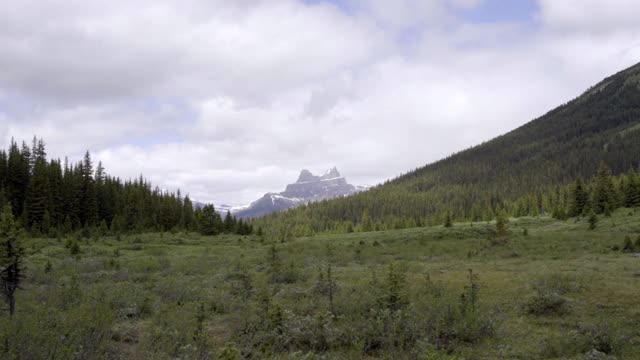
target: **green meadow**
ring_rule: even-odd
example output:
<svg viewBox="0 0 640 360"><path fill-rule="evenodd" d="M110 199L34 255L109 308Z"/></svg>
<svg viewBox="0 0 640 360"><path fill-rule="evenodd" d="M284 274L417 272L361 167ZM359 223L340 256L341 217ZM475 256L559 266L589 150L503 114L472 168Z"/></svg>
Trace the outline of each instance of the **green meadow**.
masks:
<svg viewBox="0 0 640 360"><path fill-rule="evenodd" d="M121 236L20 239L26 253L26 276L16 298L16 312L12 319L5 310L0 315L0 358L35 359L119 359L123 358L154 359L498 359L640 359L640 256L640 212L621 208L610 217L601 217L592 231L586 218L571 218L564 222L546 217L509 219L507 237L495 237L495 223L456 223L451 227L438 226L379 232L325 235L281 241L255 236L224 235L213 237L171 232ZM624 247L628 235L632 247Z"/></svg>

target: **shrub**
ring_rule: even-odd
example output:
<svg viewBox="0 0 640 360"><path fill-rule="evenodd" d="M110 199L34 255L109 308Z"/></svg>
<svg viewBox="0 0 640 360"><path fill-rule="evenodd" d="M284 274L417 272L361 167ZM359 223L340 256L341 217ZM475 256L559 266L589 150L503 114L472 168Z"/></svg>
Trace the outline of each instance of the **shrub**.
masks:
<svg viewBox="0 0 640 360"><path fill-rule="evenodd" d="M80 254L81 251L77 241L74 240L70 242L69 248L70 254L75 256Z"/></svg>
<svg viewBox="0 0 640 360"><path fill-rule="evenodd" d="M577 292L583 290L584 286L584 281L578 279L574 276L567 274L552 274L540 278L533 284L533 288L539 293L555 293L560 295L564 295L570 292Z"/></svg>
<svg viewBox="0 0 640 360"><path fill-rule="evenodd" d="M555 293L539 293L529 299L524 308L526 313L537 316L548 315L563 315L568 312L567 299Z"/></svg>
<svg viewBox="0 0 640 360"><path fill-rule="evenodd" d="M624 252L629 253L634 251L634 246L632 242L631 237L628 235L626 235L624 239L622 250Z"/></svg>
<svg viewBox="0 0 640 360"><path fill-rule="evenodd" d="M223 360L238 360L242 359L241 352L236 348L235 344L229 342L226 346L221 349L219 354L218 359Z"/></svg>
<svg viewBox="0 0 640 360"><path fill-rule="evenodd" d="M590 230L594 230L597 226L597 224L599 220L596 214L592 211L589 216L588 220L589 224L589 228Z"/></svg>
<svg viewBox="0 0 640 360"><path fill-rule="evenodd" d="M48 259L45 265L44 270L45 273L50 273L52 270L52 265L49 259Z"/></svg>

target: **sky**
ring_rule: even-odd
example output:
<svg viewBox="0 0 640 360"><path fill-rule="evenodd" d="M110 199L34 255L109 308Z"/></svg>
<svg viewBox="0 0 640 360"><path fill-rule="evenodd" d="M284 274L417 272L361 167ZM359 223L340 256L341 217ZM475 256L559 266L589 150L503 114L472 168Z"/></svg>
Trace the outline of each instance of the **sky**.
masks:
<svg viewBox="0 0 640 360"><path fill-rule="evenodd" d="M79 159L86 150L112 174L124 178L143 175L164 189L178 189L199 201L233 205L247 204L269 191L281 191L303 168L318 173L336 165L353 185L373 185L509 131L574 98L605 77L640 61L640 1L630 0L156 0L20 0L0 9L0 146L6 148L12 138L29 141L35 135L44 138L50 157Z"/></svg>

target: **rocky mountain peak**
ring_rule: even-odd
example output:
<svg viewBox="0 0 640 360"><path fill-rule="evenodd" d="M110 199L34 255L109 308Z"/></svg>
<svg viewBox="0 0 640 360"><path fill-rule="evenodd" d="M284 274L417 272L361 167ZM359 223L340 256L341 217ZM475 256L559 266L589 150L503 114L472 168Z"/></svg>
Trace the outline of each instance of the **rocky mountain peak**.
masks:
<svg viewBox="0 0 640 360"><path fill-rule="evenodd" d="M351 195L359 191L366 190L363 188L358 188L348 183L341 175L337 168L333 167L320 176L315 175L306 169L302 170L296 182L291 184L287 185L284 191L277 193L269 193L251 204L250 206L236 213L238 217L247 218L262 216L273 212L280 211L313 202L345 196Z"/></svg>
<svg viewBox="0 0 640 360"><path fill-rule="evenodd" d="M334 167L325 172L325 173L322 177L321 175L321 179L330 179L342 177L336 167Z"/></svg>
<svg viewBox="0 0 640 360"><path fill-rule="evenodd" d="M300 174L297 181L296 180L297 183L308 182L317 181L318 179L318 177L313 175L309 170L305 169L303 169Z"/></svg>

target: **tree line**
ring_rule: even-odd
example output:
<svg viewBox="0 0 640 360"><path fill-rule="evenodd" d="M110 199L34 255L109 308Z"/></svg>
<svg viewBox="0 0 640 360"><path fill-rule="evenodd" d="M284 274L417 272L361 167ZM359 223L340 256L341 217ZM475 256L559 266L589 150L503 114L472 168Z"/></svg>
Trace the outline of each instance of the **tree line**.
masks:
<svg viewBox="0 0 640 360"><path fill-rule="evenodd" d="M31 148L24 141L20 146L13 138L8 150L0 150L0 205L9 204L18 227L26 230L34 236L58 236L78 231L95 232L100 234L179 230L184 231L196 231L206 235L216 235L222 233L250 234L254 231L251 226L228 214L224 220L210 204L203 208L195 207L188 195L182 196L180 190L169 192L154 186L142 176L124 181L107 173L100 161L96 167L90 153L86 152L82 160L74 164L65 158L64 162L59 159L48 160L44 141L34 137Z"/></svg>

